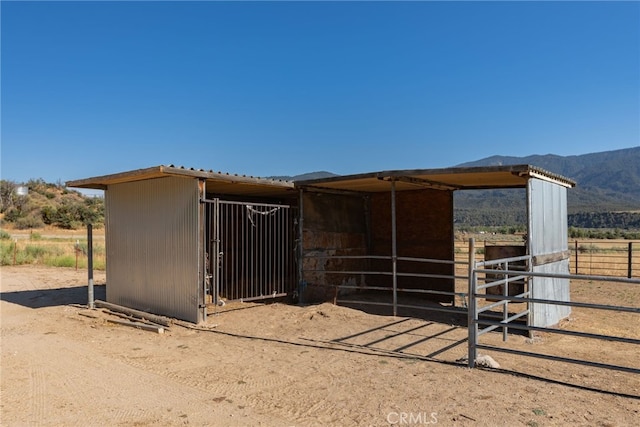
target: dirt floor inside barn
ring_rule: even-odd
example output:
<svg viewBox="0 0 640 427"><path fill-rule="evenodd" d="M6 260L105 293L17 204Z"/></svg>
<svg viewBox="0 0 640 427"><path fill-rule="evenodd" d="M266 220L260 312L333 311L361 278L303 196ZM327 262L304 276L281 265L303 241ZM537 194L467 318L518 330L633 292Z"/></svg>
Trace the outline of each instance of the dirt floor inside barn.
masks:
<svg viewBox="0 0 640 427"><path fill-rule="evenodd" d="M108 320L123 320L101 310L90 311L83 307L86 302L86 272L70 269L25 266L1 268L1 425L145 425L282 426L329 425L344 426L425 425L593 425L608 426L636 425L640 415L640 375L488 351L501 366L501 370L469 369L457 360L466 356L466 327L455 317L422 318L394 317L331 304L300 306L282 304L230 304L198 329L174 325L161 334L115 324ZM481 343L639 368L638 346L545 333L532 338L512 334L504 345L499 332L482 336ZM640 316L627 313L575 310L561 328L640 338ZM572 299L639 307L640 287L586 282L572 285ZM96 272L96 297L104 298L104 273Z"/></svg>

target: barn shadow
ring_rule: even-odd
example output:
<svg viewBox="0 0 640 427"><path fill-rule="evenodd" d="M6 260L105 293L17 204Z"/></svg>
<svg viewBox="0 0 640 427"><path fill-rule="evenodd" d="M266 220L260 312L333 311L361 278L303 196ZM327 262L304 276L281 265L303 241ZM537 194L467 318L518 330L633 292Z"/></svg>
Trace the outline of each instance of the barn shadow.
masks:
<svg viewBox="0 0 640 427"><path fill-rule="evenodd" d="M75 304L80 305L86 305L88 300L88 286L81 286L61 288L29 290L9 292L0 292L0 300L34 309ZM94 295L95 299L106 300L106 285L102 284L100 285L94 285Z"/></svg>

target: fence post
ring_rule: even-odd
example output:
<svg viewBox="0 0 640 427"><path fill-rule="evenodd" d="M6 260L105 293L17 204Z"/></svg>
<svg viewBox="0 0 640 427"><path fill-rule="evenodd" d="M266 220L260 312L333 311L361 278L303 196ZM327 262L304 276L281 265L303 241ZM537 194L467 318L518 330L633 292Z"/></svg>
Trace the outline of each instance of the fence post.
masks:
<svg viewBox="0 0 640 427"><path fill-rule="evenodd" d="M577 276L578 272L578 261L579 263L578 256L578 242L579 241L575 240L575 273Z"/></svg>
<svg viewBox="0 0 640 427"><path fill-rule="evenodd" d="M628 278L632 278L632 262L633 246L632 242L629 242L628 245L628 272L627 276Z"/></svg>
<svg viewBox="0 0 640 427"><path fill-rule="evenodd" d="M395 180L391 180L391 228L392 237L391 235L392 245L392 275L393 297L393 317L397 316L397 247L396 220L396 185Z"/></svg>
<svg viewBox="0 0 640 427"><path fill-rule="evenodd" d="M91 310L95 308L94 293L93 267L93 252L92 229L92 224L87 224L87 239L88 271L88 306Z"/></svg>
<svg viewBox="0 0 640 427"><path fill-rule="evenodd" d="M468 301L467 325L468 329L468 367L471 368L475 367L475 361L477 357L477 351L476 347L477 341L477 326L476 319L477 315L476 311L477 309L475 296L476 286L475 259L475 242L473 238L469 238L469 266Z"/></svg>

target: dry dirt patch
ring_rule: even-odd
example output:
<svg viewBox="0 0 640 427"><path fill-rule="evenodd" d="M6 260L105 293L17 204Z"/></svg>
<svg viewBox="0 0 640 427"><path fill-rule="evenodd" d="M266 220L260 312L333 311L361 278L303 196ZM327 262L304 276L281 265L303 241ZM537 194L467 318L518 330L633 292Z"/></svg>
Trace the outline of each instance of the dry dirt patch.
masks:
<svg viewBox="0 0 640 427"><path fill-rule="evenodd" d="M1 425L301 425L423 425L436 422L440 425L634 425L640 416L640 376L500 354L491 354L506 370L526 372L534 377L509 373L467 369L454 361L466 355L465 326L405 317L380 316L329 304L301 307L282 304L239 304L227 306L225 312L208 318L209 331L173 326L163 335L108 323L109 314L84 310L86 273L63 269L26 266L1 269ZM547 334L534 341L521 336L510 337L508 345L547 352L594 353L598 357L637 367L637 350L633 346L622 348L606 343L584 341ZM565 327L597 326L596 320L577 310ZM638 336L637 319L629 318L621 332ZM104 273L96 272L95 283L104 284ZM625 296L637 305L636 295L626 291ZM499 333L487 338L499 344ZM105 292L99 285L95 292Z"/></svg>

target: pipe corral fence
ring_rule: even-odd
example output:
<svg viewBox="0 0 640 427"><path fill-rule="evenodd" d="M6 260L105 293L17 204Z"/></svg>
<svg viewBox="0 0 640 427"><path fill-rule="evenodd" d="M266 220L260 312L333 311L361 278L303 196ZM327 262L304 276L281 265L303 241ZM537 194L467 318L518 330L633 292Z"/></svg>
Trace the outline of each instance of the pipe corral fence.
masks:
<svg viewBox="0 0 640 427"><path fill-rule="evenodd" d="M444 260L395 256L395 262L446 264L454 266L455 273L451 275L408 273L396 269L366 269L358 270L341 268L310 270L306 271L349 277L356 275L369 276L416 277L423 279L451 279L456 281L456 291L452 292L398 287L395 279L391 287L350 285L347 281L340 285L330 285L334 293L333 304L385 307L396 317L399 309L406 309L465 315L467 319L468 335L468 367L474 367L480 349L607 369L639 374L640 367L623 366L561 356L524 351L484 344L479 341L480 337L492 331L501 331L504 343L509 339L509 331L522 335L543 332L634 345L640 345L640 339L564 329L555 326L547 327L533 326L526 321L533 304L581 308L609 312L622 312L640 316L640 307L547 299L533 298L528 283L534 278L558 278L573 281L594 281L613 284L640 286L640 279L608 275L560 274L532 271L532 256L525 255L489 260L478 260L474 239L469 239L468 260ZM348 256L306 255L305 258L321 260L327 265L338 266L350 266L349 262L371 261L371 265L381 265L380 261L394 261L392 256ZM420 303L418 296L444 296L453 300L449 303ZM399 301L404 294L413 302L409 304ZM370 299L361 297L375 293L383 297ZM466 289L460 290L463 283Z"/></svg>
<svg viewBox="0 0 640 427"><path fill-rule="evenodd" d="M632 279L620 277L566 274L538 273L528 270L510 269L509 265L527 259L527 256L471 263L468 296L469 300L468 317L468 367L474 367L479 349L483 349L557 361L609 369L638 374L640 368L603 363L552 355L517 350L483 344L479 343L479 337L496 329L502 329L503 341L507 341L509 328L520 331L553 333L606 341L612 341L635 345L640 344L640 339L569 330L553 327L538 327L515 322L529 313L529 304L557 305L568 307L577 307L603 311L623 312L640 315L640 308L627 306L532 298L530 292L526 291L515 295L509 295L508 289L511 282L531 279L537 277L547 277L574 280L583 280L610 283L621 283L640 286L640 279ZM502 308L503 318L498 320L480 317L483 313L498 307ZM526 303L527 308L514 314L509 313L509 305L514 303ZM502 295L495 293L487 293L487 289L502 286ZM470 252L474 252L474 242L470 239ZM490 280L487 276L500 276L499 280Z"/></svg>

